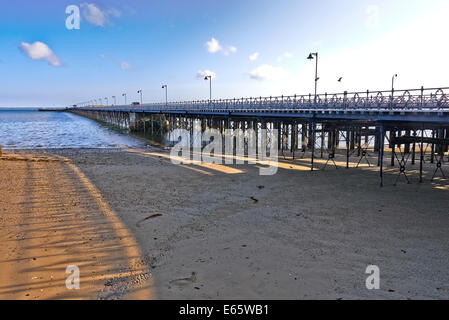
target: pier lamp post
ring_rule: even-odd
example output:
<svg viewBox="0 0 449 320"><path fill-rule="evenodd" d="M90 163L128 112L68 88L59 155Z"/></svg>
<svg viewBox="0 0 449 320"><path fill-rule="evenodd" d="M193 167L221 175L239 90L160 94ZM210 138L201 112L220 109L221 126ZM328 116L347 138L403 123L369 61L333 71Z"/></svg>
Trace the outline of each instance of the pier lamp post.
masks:
<svg viewBox="0 0 449 320"><path fill-rule="evenodd" d="M116 105L116 96L112 96L112 97L114 100L114 105Z"/></svg>
<svg viewBox="0 0 449 320"><path fill-rule="evenodd" d="M392 78L392 92L394 92L394 84L395 80L398 76L398 74L394 74Z"/></svg>
<svg viewBox="0 0 449 320"><path fill-rule="evenodd" d="M142 108L143 102L142 93L143 95L142 90L138 90L137 93L140 94L141 106Z"/></svg>
<svg viewBox="0 0 449 320"><path fill-rule="evenodd" d="M100 99L99 97L100 105L103 105L101 97Z"/></svg>
<svg viewBox="0 0 449 320"><path fill-rule="evenodd" d="M124 93L121 95L124 97L125 101L125 106L127 103L127 95L128 94Z"/></svg>
<svg viewBox="0 0 449 320"><path fill-rule="evenodd" d="M314 53L310 53L307 59L309 60L313 60L315 56L316 63L315 76L315 90L314 101L316 104L317 94L317 86L319 78L318 75L318 56L319 56L318 52Z"/></svg>
<svg viewBox="0 0 449 320"><path fill-rule="evenodd" d="M392 77L392 88L391 103L391 108L393 108L394 92L395 91L394 86L395 79L398 77L398 74L394 74Z"/></svg>
<svg viewBox="0 0 449 320"><path fill-rule="evenodd" d="M105 97L106 103L106 105L109 105L108 101L109 101L108 97Z"/></svg>
<svg viewBox="0 0 449 320"><path fill-rule="evenodd" d="M162 88L163 89L165 89L165 96L166 108L168 105L168 87L167 85L163 85Z"/></svg>
<svg viewBox="0 0 449 320"><path fill-rule="evenodd" d="M206 75L204 79L205 81L209 80L210 88L210 104L212 101L212 88L211 90L212 77L211 75L207 75L207 77Z"/></svg>

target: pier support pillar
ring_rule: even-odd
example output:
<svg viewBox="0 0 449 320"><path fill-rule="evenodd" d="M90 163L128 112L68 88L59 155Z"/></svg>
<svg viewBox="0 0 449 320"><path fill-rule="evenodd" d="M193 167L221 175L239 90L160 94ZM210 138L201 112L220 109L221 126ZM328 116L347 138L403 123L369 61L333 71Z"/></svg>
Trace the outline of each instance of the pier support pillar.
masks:
<svg viewBox="0 0 449 320"><path fill-rule="evenodd" d="M138 119L137 114L133 112L130 112L129 115L129 128L131 132L135 132L137 131L138 123L137 125Z"/></svg>
<svg viewBox="0 0 449 320"><path fill-rule="evenodd" d="M311 139L309 139L309 141L312 140L311 143L311 152L312 150L311 159L311 171L314 171L314 166L315 148L315 141L316 135L315 133L316 129L316 125L315 120L312 120L310 124L310 131Z"/></svg>
<svg viewBox="0 0 449 320"><path fill-rule="evenodd" d="M423 181L423 171L424 153L424 124L422 124L421 131L421 135L420 152L420 183L424 182Z"/></svg>
<svg viewBox="0 0 449 320"><path fill-rule="evenodd" d="M304 124L304 122L301 126L301 132L302 136L301 140L302 146L302 152L305 153L307 149L308 143L308 131L307 124Z"/></svg>
<svg viewBox="0 0 449 320"><path fill-rule="evenodd" d="M390 131L390 145L392 150L391 155L391 166L394 167L395 163L395 154L396 146L394 142L393 142L396 136L396 132L394 131Z"/></svg>
<svg viewBox="0 0 449 320"><path fill-rule="evenodd" d="M379 153L380 171L380 186L382 187L384 186L383 179L383 166L384 148L385 134L383 125L381 125L380 128L380 136L379 134L380 139L379 143L380 147Z"/></svg>

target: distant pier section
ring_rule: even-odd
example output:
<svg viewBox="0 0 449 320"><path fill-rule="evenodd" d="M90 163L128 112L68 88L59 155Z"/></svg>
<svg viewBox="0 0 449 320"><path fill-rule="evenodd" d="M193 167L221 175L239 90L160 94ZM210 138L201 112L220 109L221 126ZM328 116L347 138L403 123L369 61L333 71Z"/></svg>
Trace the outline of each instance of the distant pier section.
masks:
<svg viewBox="0 0 449 320"><path fill-rule="evenodd" d="M38 108L38 111L45 112L65 112L69 110L69 108Z"/></svg>

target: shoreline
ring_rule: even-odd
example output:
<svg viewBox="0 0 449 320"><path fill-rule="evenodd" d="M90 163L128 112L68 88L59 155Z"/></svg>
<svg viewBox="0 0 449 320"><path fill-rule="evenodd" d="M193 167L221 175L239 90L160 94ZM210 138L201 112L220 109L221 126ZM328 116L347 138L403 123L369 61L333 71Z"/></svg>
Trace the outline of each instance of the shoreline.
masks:
<svg viewBox="0 0 449 320"><path fill-rule="evenodd" d="M299 169L306 165L306 161L296 160L281 168L275 176L261 177L256 167L248 165L214 167L173 165L166 157L167 151L153 147L146 149L115 150L105 149L64 149L34 152L40 157L65 157L87 178L134 239L140 251L143 264L149 271L151 283L148 288L157 299L445 299L449 292L446 273L446 262L449 258L449 245L447 203L449 188L444 182L378 187L376 168L319 171L314 173ZM365 288L366 267L373 264L381 269L381 290L371 292ZM126 280L120 285L111 287L106 280L102 288L119 291L124 294L132 288ZM396 175L387 170L387 181L394 181ZM44 166L40 172L50 176L52 171ZM92 214L91 210L80 209L80 213ZM5 227L13 233L14 223ZM10 182L4 181L2 193ZM69 182L62 181L62 186L70 186ZM58 194L68 194L60 188ZM57 202L63 207L66 202ZM432 172L427 168L427 176Z"/></svg>

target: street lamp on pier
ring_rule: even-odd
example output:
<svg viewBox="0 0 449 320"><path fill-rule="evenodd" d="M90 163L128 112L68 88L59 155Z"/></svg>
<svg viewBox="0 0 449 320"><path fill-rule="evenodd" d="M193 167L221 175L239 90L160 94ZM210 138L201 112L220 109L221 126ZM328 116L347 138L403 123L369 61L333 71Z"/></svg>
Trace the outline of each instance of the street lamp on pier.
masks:
<svg viewBox="0 0 449 320"><path fill-rule="evenodd" d="M168 105L168 87L167 85L163 85L162 88L163 89L165 89L165 96L166 108Z"/></svg>
<svg viewBox="0 0 449 320"><path fill-rule="evenodd" d="M392 88L391 103L391 108L393 107L394 95L394 90L395 92L394 85L395 80L398 76L398 74L394 74L392 77Z"/></svg>
<svg viewBox="0 0 449 320"><path fill-rule="evenodd" d="M398 74L394 74L392 78L392 91L394 94L394 84L395 80L398 76Z"/></svg>
<svg viewBox="0 0 449 320"><path fill-rule="evenodd" d="M112 97L114 100L114 105L116 105L116 96L112 96Z"/></svg>
<svg viewBox="0 0 449 320"><path fill-rule="evenodd" d="M105 96L106 104L107 105L109 105L108 101L109 101L107 96L106 98Z"/></svg>
<svg viewBox="0 0 449 320"><path fill-rule="evenodd" d="M142 90L138 90L137 93L140 94L141 106L143 105Z"/></svg>
<svg viewBox="0 0 449 320"><path fill-rule="evenodd" d="M128 94L124 93L121 95L124 97L125 101L125 106L127 103L127 95Z"/></svg>
<svg viewBox="0 0 449 320"><path fill-rule="evenodd" d="M210 88L210 104L212 101L212 90L211 85L212 81L212 77L211 75L207 75L207 77L206 75L204 79L205 81L209 80Z"/></svg>
<svg viewBox="0 0 449 320"><path fill-rule="evenodd" d="M315 56L316 63L315 74L315 92L314 101L316 104L317 96L317 86L319 78L318 75L318 56L319 56L318 52L314 53L310 53L307 59L309 60L313 60Z"/></svg>

